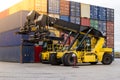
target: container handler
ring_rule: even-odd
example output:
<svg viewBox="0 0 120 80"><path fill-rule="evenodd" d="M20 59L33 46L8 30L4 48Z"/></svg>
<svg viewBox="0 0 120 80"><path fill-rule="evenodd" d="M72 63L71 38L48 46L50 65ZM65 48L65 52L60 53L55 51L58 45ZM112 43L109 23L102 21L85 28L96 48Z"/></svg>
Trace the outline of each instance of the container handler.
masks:
<svg viewBox="0 0 120 80"><path fill-rule="evenodd" d="M86 63L97 64L98 62L102 62L103 64L108 65L112 63L113 59L112 52L112 48L106 48L108 47L104 46L105 42L105 38L100 31L97 30L93 28L84 26L80 26L80 25L65 21L56 18L50 17L46 15L39 15L36 19L35 17L36 13L37 12L33 11L31 13L31 15L27 16L29 18L28 20L32 18L34 26L35 27L31 26L33 27L30 26L26 29L26 28L21 29L21 31L17 33L22 34L27 34L31 32L32 32L32 28L37 28L33 30L34 34L34 39L28 41L36 42L48 40L52 41L57 39L58 41L59 39L57 37L51 38L51 36L49 36L50 33L48 28L46 26L52 27L58 29L58 30L68 34L71 32L73 33L69 36L73 36L74 38L73 42L70 45L67 49L63 50L64 49L59 49L55 50L55 45L54 48L51 50L46 50L46 51L42 53L41 59L49 61L52 65L55 65L62 64L66 66L70 66L74 65L75 60L77 64L78 63ZM79 40L79 44L75 46L74 45L77 41L78 40ZM76 60L74 59L72 55L74 55L76 56ZM42 36L38 36L41 35L42 33ZM33 12L34 14L32 16ZM34 15L34 18L33 20L33 17ZM65 47L64 44L63 47Z"/></svg>

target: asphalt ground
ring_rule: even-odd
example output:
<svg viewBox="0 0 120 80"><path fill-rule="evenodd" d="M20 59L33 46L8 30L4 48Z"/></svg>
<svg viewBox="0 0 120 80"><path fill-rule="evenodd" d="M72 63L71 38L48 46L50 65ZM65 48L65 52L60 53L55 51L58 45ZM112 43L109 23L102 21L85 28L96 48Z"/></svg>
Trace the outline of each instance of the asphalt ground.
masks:
<svg viewBox="0 0 120 80"><path fill-rule="evenodd" d="M115 59L111 65L104 65L100 63L96 64L98 65L82 64L78 64L80 65L76 67L78 68L75 68L72 66L67 67L62 65L58 66L51 66L50 64L34 63L22 63L24 64L18 63L4 62L0 62L0 80L120 80L120 59Z"/></svg>

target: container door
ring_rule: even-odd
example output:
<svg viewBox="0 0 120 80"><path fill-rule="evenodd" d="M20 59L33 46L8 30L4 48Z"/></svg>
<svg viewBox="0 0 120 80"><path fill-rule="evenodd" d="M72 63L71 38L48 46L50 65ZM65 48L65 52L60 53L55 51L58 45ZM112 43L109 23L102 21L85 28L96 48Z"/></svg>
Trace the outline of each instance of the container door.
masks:
<svg viewBox="0 0 120 80"><path fill-rule="evenodd" d="M25 63L34 62L34 46L22 46L22 51L23 61L21 62Z"/></svg>
<svg viewBox="0 0 120 80"><path fill-rule="evenodd" d="M34 49L35 50L34 59L35 62L40 62L40 54L42 51L42 46L35 46Z"/></svg>

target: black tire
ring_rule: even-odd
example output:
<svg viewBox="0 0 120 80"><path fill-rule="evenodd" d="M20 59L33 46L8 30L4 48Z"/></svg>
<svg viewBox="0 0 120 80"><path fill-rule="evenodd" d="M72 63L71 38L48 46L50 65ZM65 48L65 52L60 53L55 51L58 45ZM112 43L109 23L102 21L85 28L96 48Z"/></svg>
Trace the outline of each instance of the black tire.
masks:
<svg viewBox="0 0 120 80"><path fill-rule="evenodd" d="M113 59L112 55L107 53L106 53L103 55L102 64L107 65L111 64Z"/></svg>
<svg viewBox="0 0 120 80"><path fill-rule="evenodd" d="M52 53L50 54L49 63L52 65L60 65L60 64L57 59L56 54Z"/></svg>
<svg viewBox="0 0 120 80"><path fill-rule="evenodd" d="M91 65L95 65L99 62L90 62Z"/></svg>
<svg viewBox="0 0 120 80"><path fill-rule="evenodd" d="M72 53L70 53L66 54L63 58L63 65L66 66L73 66L74 64L74 58L72 57ZM77 59L76 60L77 62Z"/></svg>

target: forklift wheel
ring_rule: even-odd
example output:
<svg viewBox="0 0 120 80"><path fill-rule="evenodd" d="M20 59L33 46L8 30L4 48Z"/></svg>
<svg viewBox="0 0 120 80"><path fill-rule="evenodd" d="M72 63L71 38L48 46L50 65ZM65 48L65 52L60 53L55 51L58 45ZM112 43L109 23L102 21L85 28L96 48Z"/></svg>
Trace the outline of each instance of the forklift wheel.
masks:
<svg viewBox="0 0 120 80"><path fill-rule="evenodd" d="M56 54L52 53L50 54L49 63L52 65L60 65L60 64L57 59L56 56Z"/></svg>
<svg viewBox="0 0 120 80"><path fill-rule="evenodd" d="M108 65L111 64L113 59L111 54L105 53L103 56L102 62L104 65Z"/></svg>
<svg viewBox="0 0 120 80"><path fill-rule="evenodd" d="M67 53L69 54L64 54L66 55L62 58L64 58L63 61L63 65L66 66L73 66L74 64L74 58L72 57L72 53ZM76 61L77 61L77 60L76 59Z"/></svg>

